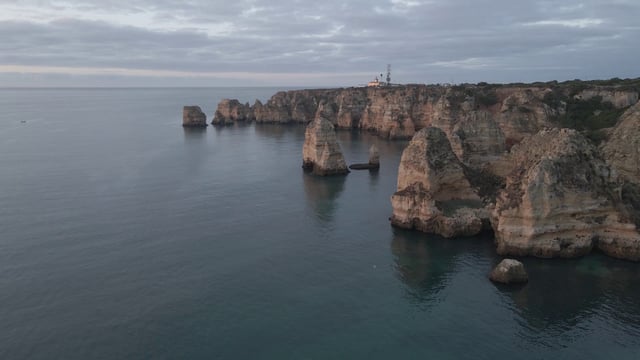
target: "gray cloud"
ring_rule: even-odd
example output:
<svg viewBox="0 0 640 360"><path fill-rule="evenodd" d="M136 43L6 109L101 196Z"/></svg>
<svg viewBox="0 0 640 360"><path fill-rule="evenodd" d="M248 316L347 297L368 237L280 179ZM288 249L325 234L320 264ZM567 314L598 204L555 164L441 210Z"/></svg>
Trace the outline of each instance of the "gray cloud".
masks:
<svg viewBox="0 0 640 360"><path fill-rule="evenodd" d="M140 82L148 82L148 77L179 77L183 73L191 74L192 82L201 73L212 85L255 84L251 79L219 75L223 73L260 73L259 83L279 85L346 85L365 82L374 75L383 72L387 63L393 63L395 81L404 82L521 81L579 78L628 77L640 76L634 63L640 52L638 47L640 3L634 0L536 1L478 0L471 3L461 0L404 1L400 0L341 1L327 0L322 2L241 0L237 1L147 1L94 0L80 2L0 1L0 81L21 78L9 66L20 66L20 72L28 73L30 68L59 67L73 73L73 68L81 68L84 77L96 68L96 76L106 69L116 68L145 71L144 76L132 72L122 76L139 76ZM58 79L65 73L61 70L50 78ZM268 77L269 73L298 75ZM46 77L47 71L41 70L38 79Z"/></svg>

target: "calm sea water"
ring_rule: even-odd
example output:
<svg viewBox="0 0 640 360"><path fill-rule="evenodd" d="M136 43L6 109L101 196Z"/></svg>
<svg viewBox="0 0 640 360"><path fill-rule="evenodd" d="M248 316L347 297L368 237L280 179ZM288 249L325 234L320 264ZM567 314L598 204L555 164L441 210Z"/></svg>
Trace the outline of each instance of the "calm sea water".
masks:
<svg viewBox="0 0 640 360"><path fill-rule="evenodd" d="M251 125L188 131L180 126L182 105L199 104L211 116L219 99L230 96L244 101L265 100L277 89L0 89L0 358L5 359L411 359L495 359L516 356L520 359L640 359L640 265L595 255L577 260L524 260L530 274L530 283L518 288L495 286L486 277L498 260L490 237L446 240L391 228L388 222L400 155L406 143L384 141L366 134L338 133L348 163L367 161L367 149L373 142L380 148L382 168L378 173L353 172L346 177L322 179L304 175L300 166L304 129L299 126Z"/></svg>

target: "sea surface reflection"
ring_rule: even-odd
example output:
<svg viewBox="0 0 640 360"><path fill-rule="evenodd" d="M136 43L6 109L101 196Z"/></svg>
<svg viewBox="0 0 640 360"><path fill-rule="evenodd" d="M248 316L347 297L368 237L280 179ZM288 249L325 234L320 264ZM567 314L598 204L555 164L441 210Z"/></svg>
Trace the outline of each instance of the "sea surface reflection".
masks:
<svg viewBox="0 0 640 360"><path fill-rule="evenodd" d="M375 143L380 152L380 171L352 171L348 176L323 178L305 174L301 168L304 125L245 124L203 129L182 129L180 116L183 104L200 104L210 117L218 100L229 97L252 102L256 97L264 101L278 89L204 88L195 89L0 89L0 230L0 359L220 358L225 359L499 359L516 356L523 359L640 359L640 264L611 259L599 254L575 260L523 259L531 281L520 287L495 286L487 275L500 260L490 236L461 239L445 239L390 227L390 196L396 190L398 164L406 141L388 141L365 132L339 131L337 135L348 164L367 162L369 147Z"/></svg>

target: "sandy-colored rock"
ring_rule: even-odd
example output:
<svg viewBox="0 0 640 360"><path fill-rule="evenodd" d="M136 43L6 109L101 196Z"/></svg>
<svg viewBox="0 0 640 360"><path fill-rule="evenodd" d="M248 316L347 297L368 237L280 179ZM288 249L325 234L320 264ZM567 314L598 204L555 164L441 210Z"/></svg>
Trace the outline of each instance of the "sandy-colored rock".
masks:
<svg viewBox="0 0 640 360"><path fill-rule="evenodd" d="M369 149L369 159L368 163L369 165L379 167L380 163L380 160L379 151L376 145L374 144L373 143Z"/></svg>
<svg viewBox="0 0 640 360"><path fill-rule="evenodd" d="M611 89L597 88L580 91L582 92L574 96L578 99L587 100L597 97L601 97L603 101L612 103L615 107L620 109L628 107L635 104L639 99L639 93L636 91L624 91Z"/></svg>
<svg viewBox="0 0 640 360"><path fill-rule="evenodd" d="M534 134L545 126L550 126L549 118L560 110L548 108L542 101L545 94L545 88L506 87L497 89L476 87L472 85L464 87L450 87L419 85L409 85L396 87L325 89L283 91L275 94L264 104L258 101L250 108L250 115L256 122L275 123L307 123L322 116L338 128L356 128L374 132L383 138L398 139L410 139L419 129L429 126L439 127L446 133L455 154L465 163L474 166L497 160L512 145L526 136ZM224 116L225 120L233 116Z"/></svg>
<svg viewBox="0 0 640 360"><path fill-rule="evenodd" d="M321 117L315 120L308 125L305 132L305 141L303 147L303 168L317 175L323 176L332 175L342 175L349 172L338 142L334 127L327 119Z"/></svg>
<svg viewBox="0 0 640 360"><path fill-rule="evenodd" d="M549 86L488 86L466 85L454 86L412 85L385 87L292 90L279 92L272 96L266 103L256 102L249 110L256 122L281 123L307 123L322 116L338 128L350 129L355 128L373 132L384 138L395 139L410 139L418 130L429 126L438 127L444 131L456 156L465 164L474 167L502 167L502 156L515 144L545 128L557 126L556 118L567 111L567 101L572 95L586 100L598 96L620 108L631 105L638 99L638 92L585 84L586 88L576 95L572 85L549 84Z"/></svg>
<svg viewBox="0 0 640 360"><path fill-rule="evenodd" d="M419 230L425 232L438 234L444 237L471 236L479 233L484 228L482 219L486 217L480 198L465 176L464 168L453 152L445 133L437 128L430 127L419 130L403 153L398 172L398 190L391 198L393 213L390 219L394 226Z"/></svg>
<svg viewBox="0 0 640 360"><path fill-rule="evenodd" d="M415 183L419 183L433 196L436 201L442 201L456 199L468 199L481 200L472 188L465 175L463 166L453 152L447 137L441 129L433 127L429 127L419 131L405 149L402 155L399 170L397 186L398 191L406 188Z"/></svg>
<svg viewBox="0 0 640 360"><path fill-rule="evenodd" d="M616 189L616 182L610 169L600 157L595 147L578 132L567 129L547 129L515 146L510 156L513 169L506 179L506 185L497 198L491 217L498 254L507 255L549 257L575 257L585 255L596 247L612 256L632 260L640 260L640 236Z"/></svg>
<svg viewBox="0 0 640 360"><path fill-rule="evenodd" d="M446 238L478 235L483 229L483 219L487 218L487 214L478 202L471 202L467 204L462 204L448 212L441 208L442 204L435 201L430 193L418 182L396 193L391 198L393 213L390 219L393 226L417 230L428 233L436 234ZM469 205L477 208L469 208L464 205Z"/></svg>
<svg viewBox="0 0 640 360"><path fill-rule="evenodd" d="M624 181L633 183L640 184L640 102L638 102L626 111L621 117L609 139L603 146L603 150L606 161L618 174Z"/></svg>
<svg viewBox="0 0 640 360"><path fill-rule="evenodd" d="M512 259L504 259L493 269L490 275L490 280L496 282L507 284L518 283L524 283L528 281L528 275L522 263L516 260Z"/></svg>
<svg viewBox="0 0 640 360"><path fill-rule="evenodd" d="M204 114L199 106L183 106L183 127L207 127L206 119L206 115Z"/></svg>
<svg viewBox="0 0 640 360"><path fill-rule="evenodd" d="M234 99L223 99L218 105L213 119L211 124L218 125L230 125L238 121L247 121L253 119L252 111L249 104L243 104Z"/></svg>

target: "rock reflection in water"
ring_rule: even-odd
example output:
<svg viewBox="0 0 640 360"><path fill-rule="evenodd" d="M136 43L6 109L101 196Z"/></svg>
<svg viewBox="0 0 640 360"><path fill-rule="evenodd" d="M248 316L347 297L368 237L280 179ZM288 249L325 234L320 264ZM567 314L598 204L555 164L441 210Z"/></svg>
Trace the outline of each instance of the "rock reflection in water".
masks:
<svg viewBox="0 0 640 360"><path fill-rule="evenodd" d="M203 139L206 135L207 131L207 127L183 127L183 129L185 141L196 140Z"/></svg>
<svg viewBox="0 0 640 360"><path fill-rule="evenodd" d="M298 138L302 138L304 141L304 132L306 127L301 124L285 124L279 125L254 123L253 125L256 133L263 136L280 140L281 139L290 139L292 135Z"/></svg>
<svg viewBox="0 0 640 360"><path fill-rule="evenodd" d="M637 301L640 297L640 274L637 270L637 264L609 258L598 253L581 259L570 260L523 259L531 280L526 286L516 288L503 286L496 288L512 300L516 311L522 319L522 327L519 332L521 338L548 346L555 346L570 342L578 341L586 329L596 332L600 329L593 326L599 323L615 329L624 329L626 335L636 339L635 346L640 345L640 306Z"/></svg>
<svg viewBox="0 0 640 360"><path fill-rule="evenodd" d="M323 177L315 176L306 172L302 172L305 192L309 206L313 209L317 219L323 222L328 222L332 221L335 212L337 208L336 202L343 190L346 179L346 176L331 176Z"/></svg>
<svg viewBox="0 0 640 360"><path fill-rule="evenodd" d="M396 275L406 286L407 295L423 305L430 303L441 290L446 287L451 273L455 271L457 250L449 244L450 240L437 239L434 235L429 240L415 232L394 228L391 249L394 258Z"/></svg>
<svg viewBox="0 0 640 360"><path fill-rule="evenodd" d="M184 167L184 174L190 177L197 177L201 172L203 167L207 163L209 155L207 149L207 127L183 127L184 134L185 156L188 156L189 161L182 161L178 162Z"/></svg>

